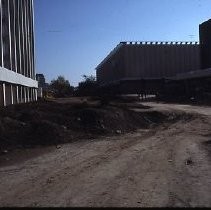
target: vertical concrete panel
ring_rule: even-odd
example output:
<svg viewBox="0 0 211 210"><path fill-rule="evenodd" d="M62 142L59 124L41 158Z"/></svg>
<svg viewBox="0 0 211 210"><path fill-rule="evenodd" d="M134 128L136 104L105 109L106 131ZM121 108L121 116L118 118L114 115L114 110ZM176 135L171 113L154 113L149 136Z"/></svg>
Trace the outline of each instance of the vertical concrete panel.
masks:
<svg viewBox="0 0 211 210"><path fill-rule="evenodd" d="M20 93L19 88L19 86L17 84L16 89L16 100L18 105L20 102L19 91Z"/></svg>
<svg viewBox="0 0 211 210"><path fill-rule="evenodd" d="M4 84L0 83L0 107L3 107L4 105L4 98L3 89L3 85Z"/></svg>
<svg viewBox="0 0 211 210"><path fill-rule="evenodd" d="M3 55L4 67L8 69L11 69L10 60L10 43L9 26L9 22L8 5L9 0L2 0L2 32L2 37L3 51L4 51Z"/></svg>
<svg viewBox="0 0 211 210"><path fill-rule="evenodd" d="M164 71L165 71L164 67L165 59L165 49L163 44L160 45L161 51L161 74L163 78L165 76Z"/></svg>
<svg viewBox="0 0 211 210"><path fill-rule="evenodd" d="M24 103L27 103L27 91L25 86L23 87L23 91L24 95L23 93L23 99Z"/></svg>
<svg viewBox="0 0 211 210"><path fill-rule="evenodd" d="M37 102L38 96L38 91L37 93L38 89L35 89L35 98Z"/></svg>
<svg viewBox="0 0 211 210"><path fill-rule="evenodd" d="M30 17L31 19L30 12L30 0L28 4L26 4L27 18L27 37L28 53L28 65L29 77L32 78L31 63L31 47L30 32Z"/></svg>
<svg viewBox="0 0 211 210"><path fill-rule="evenodd" d="M129 75L129 69L128 71L129 67L129 59L128 52L128 48L129 47L125 46L125 77L128 77Z"/></svg>
<svg viewBox="0 0 211 210"><path fill-rule="evenodd" d="M22 94L23 94L22 86L19 86L18 89L19 95L18 93L19 97L19 103L23 103L23 98L22 100L23 96Z"/></svg>
<svg viewBox="0 0 211 210"><path fill-rule="evenodd" d="M136 47L136 68L137 76L140 77L141 77L141 73L140 64L141 60L140 62L140 54L139 56L140 49L141 49L139 44L137 44Z"/></svg>
<svg viewBox="0 0 211 210"><path fill-rule="evenodd" d="M25 56L26 64L26 73L27 77L30 77L29 66L29 57L28 42L28 26L27 22L28 16L27 5L26 7L27 2L25 0L24 3L24 7L23 5L24 13L24 23L25 39L25 43L26 57Z"/></svg>
<svg viewBox="0 0 211 210"><path fill-rule="evenodd" d="M10 7L12 0L8 0L8 14L9 26L8 24L9 30L9 52L10 56L9 54L10 60L10 68L8 69L13 70L13 60L12 56L13 58L12 51L12 40L13 42L12 37L12 33L11 29L12 27L12 23L11 16L12 12Z"/></svg>
<svg viewBox="0 0 211 210"><path fill-rule="evenodd" d="M20 91L21 97L21 103L24 103L25 102L24 93L24 88L25 87L21 86L21 93Z"/></svg>
<svg viewBox="0 0 211 210"><path fill-rule="evenodd" d="M11 104L14 104L14 99L13 90L13 86L14 85L10 84L10 88L11 96Z"/></svg>
<svg viewBox="0 0 211 210"><path fill-rule="evenodd" d="M145 65L143 75L145 77L150 77L150 69L148 68L149 64L149 58L148 53L149 55L149 49L148 45L145 45Z"/></svg>
<svg viewBox="0 0 211 210"><path fill-rule="evenodd" d="M152 64L152 68L153 76L154 78L158 77L159 73L159 65L158 63L160 55L157 53L158 49L159 45L158 47L155 43L152 47L152 57L151 55L152 59L151 64Z"/></svg>
<svg viewBox="0 0 211 210"><path fill-rule="evenodd" d="M16 11L17 16L16 19L16 23L18 27L18 30L16 27L16 34L17 32L16 36L18 37L17 40L17 53L18 73L22 74L23 76L24 74L23 75L22 62L22 35L21 37L22 29L21 14L21 10L20 5L21 1L16 1L17 13Z"/></svg>
<svg viewBox="0 0 211 210"><path fill-rule="evenodd" d="M12 104L12 98L11 89L11 85L9 84L5 84L5 92L6 104L7 106Z"/></svg>
<svg viewBox="0 0 211 210"><path fill-rule="evenodd" d="M0 66L3 66L3 44L2 29L2 23L3 25L2 20L2 0L0 0Z"/></svg>
<svg viewBox="0 0 211 210"><path fill-rule="evenodd" d="M32 79L35 79L35 55L34 57L35 53L35 44L34 29L34 6L33 2L34 4L33 0L30 0L30 4L31 14L32 18L31 16L31 31L32 29L31 38L32 54L31 53L32 59L32 68L33 76L34 78Z"/></svg>
<svg viewBox="0 0 211 210"><path fill-rule="evenodd" d="M7 84L3 83L3 98L4 106L8 105L7 104L6 99L6 85Z"/></svg>
<svg viewBox="0 0 211 210"><path fill-rule="evenodd" d="M148 56L147 52L148 50L147 51L148 47L147 49L146 44L143 49L144 58L143 69L143 79L145 77L149 77L150 73L147 68L148 64L148 58L147 60Z"/></svg>
<svg viewBox="0 0 211 210"><path fill-rule="evenodd" d="M11 70L15 72L17 72L16 63L16 44L15 27L15 9L14 0L9 0L9 7L10 23L10 40L11 44L10 42L11 50Z"/></svg>
<svg viewBox="0 0 211 210"><path fill-rule="evenodd" d="M17 86L15 85L12 86L13 96L13 104L17 104L18 103L17 98Z"/></svg>
<svg viewBox="0 0 211 210"><path fill-rule="evenodd" d="M149 71L149 76L151 77L155 76L153 74L153 66L154 68L153 63L154 57L152 57L154 50L153 52L153 48L152 44L150 44L149 43L148 48L147 52L148 50L147 57L147 71Z"/></svg>
<svg viewBox="0 0 211 210"><path fill-rule="evenodd" d="M22 72L23 75L26 76L26 72L25 57L26 56L25 51L25 38L24 23L24 19L23 4L23 0L19 0L20 5L19 3L20 20L20 32L21 48L21 54Z"/></svg>

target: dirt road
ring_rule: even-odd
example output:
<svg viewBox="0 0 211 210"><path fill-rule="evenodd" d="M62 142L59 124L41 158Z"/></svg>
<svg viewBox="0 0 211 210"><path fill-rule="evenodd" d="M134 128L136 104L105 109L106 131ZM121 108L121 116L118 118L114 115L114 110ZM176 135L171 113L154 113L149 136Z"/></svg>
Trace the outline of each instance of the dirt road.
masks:
<svg viewBox="0 0 211 210"><path fill-rule="evenodd" d="M166 111L182 111L201 115L189 121L182 120L171 125L163 124L151 130L141 130L121 136L103 138L91 141L84 141L76 142L71 144L63 145L58 149L50 149L46 153L28 160L13 165L0 168L0 206L24 206L79 207L87 206L92 207L200 207L211 207L211 108L206 107L188 106L151 103L144 104L154 107L151 109Z"/></svg>

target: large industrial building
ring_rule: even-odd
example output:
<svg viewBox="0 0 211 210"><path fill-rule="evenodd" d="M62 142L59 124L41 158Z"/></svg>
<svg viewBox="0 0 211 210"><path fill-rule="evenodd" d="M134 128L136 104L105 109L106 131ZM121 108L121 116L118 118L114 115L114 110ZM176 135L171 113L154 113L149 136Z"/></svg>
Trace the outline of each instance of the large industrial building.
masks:
<svg viewBox="0 0 211 210"><path fill-rule="evenodd" d="M100 86L106 88L112 87L112 91L118 91L121 93L137 93L143 91L148 91L152 93L155 93L163 87L166 81L174 81L197 77L205 77L211 75L211 64L211 38L209 37L211 33L211 20L200 25L200 42L157 42L121 42L111 52L97 67L97 80ZM203 68L205 71L201 72Z"/></svg>
<svg viewBox="0 0 211 210"><path fill-rule="evenodd" d="M34 49L34 19L33 4L33 0L0 0L0 106L4 106L12 104L23 103L29 102L37 100L37 92L38 84L35 77Z"/></svg>
<svg viewBox="0 0 211 210"><path fill-rule="evenodd" d="M209 20L201 24L200 25L200 36L201 54L201 68L204 69L211 68L211 20Z"/></svg>

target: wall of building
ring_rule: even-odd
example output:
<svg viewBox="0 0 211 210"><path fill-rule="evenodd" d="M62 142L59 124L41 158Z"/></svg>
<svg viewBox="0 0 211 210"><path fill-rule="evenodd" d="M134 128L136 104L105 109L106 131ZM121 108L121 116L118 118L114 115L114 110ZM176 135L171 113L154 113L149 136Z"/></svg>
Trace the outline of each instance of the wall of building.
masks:
<svg viewBox="0 0 211 210"><path fill-rule="evenodd" d="M35 78L34 48L34 23L33 0L0 0L0 105L8 105L18 103L22 103L36 100L38 84Z"/></svg>
<svg viewBox="0 0 211 210"><path fill-rule="evenodd" d="M124 45L120 43L109 55L109 56L105 58L103 62L98 67L97 75L97 79L99 83L104 83L106 82L118 80L125 76L124 73L123 68L124 70L124 51L122 51L123 46Z"/></svg>
<svg viewBox="0 0 211 210"><path fill-rule="evenodd" d="M199 26L200 33L200 37L201 53L201 68L204 69L211 68L211 37L210 39L211 31L211 20L210 20L203 23Z"/></svg>
<svg viewBox="0 0 211 210"><path fill-rule="evenodd" d="M190 71L197 70L200 68L200 50L199 43L173 42L124 42L119 45L118 50L107 57L108 58L97 67L97 78L100 84L116 81L118 80L145 79L158 79L171 77L176 76L176 74L182 73Z"/></svg>

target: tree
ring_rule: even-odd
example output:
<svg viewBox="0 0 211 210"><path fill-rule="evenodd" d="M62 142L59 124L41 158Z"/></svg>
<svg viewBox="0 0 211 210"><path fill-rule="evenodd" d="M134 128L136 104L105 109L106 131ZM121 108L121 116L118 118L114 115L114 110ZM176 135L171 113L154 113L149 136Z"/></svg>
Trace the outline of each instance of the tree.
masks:
<svg viewBox="0 0 211 210"><path fill-rule="evenodd" d="M77 90L77 95L82 96L95 96L97 94L98 86L97 81L95 76L91 75L92 76L82 75L83 79L83 81L79 83Z"/></svg>
<svg viewBox="0 0 211 210"><path fill-rule="evenodd" d="M58 77L55 81L55 79L51 81L50 86L51 89L53 90L55 97L67 97L72 95L74 90L73 86L72 88L68 80L66 80L64 76L58 76Z"/></svg>

